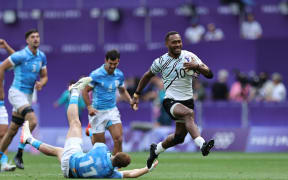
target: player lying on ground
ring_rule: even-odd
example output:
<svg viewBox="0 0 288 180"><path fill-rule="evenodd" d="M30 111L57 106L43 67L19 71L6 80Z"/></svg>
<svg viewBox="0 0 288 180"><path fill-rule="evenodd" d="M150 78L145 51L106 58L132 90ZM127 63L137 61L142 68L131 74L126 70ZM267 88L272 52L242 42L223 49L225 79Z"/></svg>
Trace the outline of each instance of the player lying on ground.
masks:
<svg viewBox="0 0 288 180"><path fill-rule="evenodd" d="M29 127L29 122L27 121L24 123L21 135L21 142L29 144L36 148L41 152L49 156L57 156L57 157L61 164L61 169L65 177L70 178L135 178L143 175L151 171L159 163L156 161L149 170L147 167L137 169L122 171L118 171L117 168L127 167L130 163L130 156L126 153L120 152L112 156L108 149L106 145L102 143L95 143L91 150L87 153L83 153L81 146L82 142L82 129L78 114L78 105L79 92L92 80L89 76L81 79L76 83L70 87L70 93L71 97L67 112L69 127L64 148L59 147L55 147L44 143L32 137Z"/></svg>

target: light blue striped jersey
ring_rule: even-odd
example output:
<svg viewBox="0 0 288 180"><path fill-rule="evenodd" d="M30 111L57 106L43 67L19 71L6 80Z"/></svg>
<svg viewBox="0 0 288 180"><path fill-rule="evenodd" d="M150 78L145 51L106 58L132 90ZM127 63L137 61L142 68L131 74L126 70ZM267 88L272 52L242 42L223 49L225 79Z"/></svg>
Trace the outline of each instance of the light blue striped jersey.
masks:
<svg viewBox="0 0 288 180"><path fill-rule="evenodd" d="M12 64L14 67L14 79L11 87L15 88L26 94L32 94L34 89L34 86L41 69L46 68L47 62L46 57L44 53L38 49L36 55L33 54L28 47L27 45L25 48L12 54L9 58L9 60Z"/></svg>
<svg viewBox="0 0 288 180"><path fill-rule="evenodd" d="M93 92L92 97L93 95L92 104L93 108L97 109L98 110L105 110L110 109L116 107L116 91L118 87L123 87L124 85L124 76L122 72L118 69L116 68L113 74L108 74L104 67L104 65L102 65L102 66L95 70L91 72L90 76L93 80L89 85L93 88Z"/></svg>
<svg viewBox="0 0 288 180"><path fill-rule="evenodd" d="M112 165L111 158L110 160L111 154L106 145L102 143L95 143L92 149L87 153L76 153L71 156L69 160L69 169L72 173L74 178L123 178L123 174L115 169Z"/></svg>

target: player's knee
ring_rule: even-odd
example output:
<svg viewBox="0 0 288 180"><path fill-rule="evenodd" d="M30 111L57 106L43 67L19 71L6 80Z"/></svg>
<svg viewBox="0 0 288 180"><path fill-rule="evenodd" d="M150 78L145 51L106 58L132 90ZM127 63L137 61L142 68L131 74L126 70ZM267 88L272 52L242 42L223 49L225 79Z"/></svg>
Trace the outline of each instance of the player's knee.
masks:
<svg viewBox="0 0 288 180"><path fill-rule="evenodd" d="M185 110L184 116L188 116L189 117L194 116L194 111L190 109L186 111Z"/></svg>
<svg viewBox="0 0 288 180"><path fill-rule="evenodd" d="M33 118L29 120L29 125L32 132L37 125L37 119L35 118Z"/></svg>
<svg viewBox="0 0 288 180"><path fill-rule="evenodd" d="M76 128L83 128L81 127L81 123L78 119L78 121L74 120L72 121L70 121L70 126Z"/></svg>
<svg viewBox="0 0 288 180"><path fill-rule="evenodd" d="M34 113L32 114L33 111L34 112L33 108L30 106L28 106L24 108L21 112L22 117L25 119L28 117L26 117L27 115L31 116L35 116Z"/></svg>
<svg viewBox="0 0 288 180"><path fill-rule="evenodd" d="M12 115L12 122L13 122L18 125L21 126L24 122L24 118L19 117L15 116ZM10 126L10 129L14 127Z"/></svg>
<svg viewBox="0 0 288 180"><path fill-rule="evenodd" d="M0 131L0 142L1 140L4 136L6 132L7 131Z"/></svg>
<svg viewBox="0 0 288 180"><path fill-rule="evenodd" d="M194 111L192 110L188 110L184 112L186 113L183 114L183 116L186 122L187 119L188 120L194 120L193 116L194 118ZM191 119L191 117L192 117L192 118Z"/></svg>
<svg viewBox="0 0 288 180"><path fill-rule="evenodd" d="M116 138L115 136L113 140L114 142L115 143L121 144L123 139L122 140L122 136L116 136Z"/></svg>
<svg viewBox="0 0 288 180"><path fill-rule="evenodd" d="M179 135L174 135L174 139L173 140L174 144L182 144L184 142L185 138L185 136Z"/></svg>

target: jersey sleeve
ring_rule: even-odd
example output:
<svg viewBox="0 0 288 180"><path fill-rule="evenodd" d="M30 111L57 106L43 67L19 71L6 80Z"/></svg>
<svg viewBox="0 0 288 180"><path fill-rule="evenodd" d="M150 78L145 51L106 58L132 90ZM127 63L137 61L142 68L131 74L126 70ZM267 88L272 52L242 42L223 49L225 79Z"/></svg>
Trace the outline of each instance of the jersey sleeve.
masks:
<svg viewBox="0 0 288 180"><path fill-rule="evenodd" d="M43 53L42 61L42 65L41 69L42 69L46 68L47 64L47 59L45 54Z"/></svg>
<svg viewBox="0 0 288 180"><path fill-rule="evenodd" d="M156 74L160 72L161 70L160 58L158 58L154 60L152 64L150 69L153 74Z"/></svg>
<svg viewBox="0 0 288 180"><path fill-rule="evenodd" d="M89 77L93 78L92 79L92 82L89 83L90 88L91 87L95 87L97 82L97 80L99 77L98 73L96 72L98 71L94 71L90 73Z"/></svg>
<svg viewBox="0 0 288 180"><path fill-rule="evenodd" d="M115 169L109 178L118 179L122 179L123 177L123 173L116 170Z"/></svg>
<svg viewBox="0 0 288 180"><path fill-rule="evenodd" d="M121 73L119 80L119 87L124 87L124 82L125 78L123 73Z"/></svg>
<svg viewBox="0 0 288 180"><path fill-rule="evenodd" d="M8 58L9 60L12 64L14 66L21 64L21 63L24 59L23 60L23 56L21 52L16 52L14 53L10 56Z"/></svg>

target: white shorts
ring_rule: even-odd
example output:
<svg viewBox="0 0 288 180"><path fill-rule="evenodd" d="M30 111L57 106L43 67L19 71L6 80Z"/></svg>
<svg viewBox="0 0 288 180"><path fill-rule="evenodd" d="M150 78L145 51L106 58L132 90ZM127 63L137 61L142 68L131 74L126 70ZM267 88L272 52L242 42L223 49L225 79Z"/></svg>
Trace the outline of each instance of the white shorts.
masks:
<svg viewBox="0 0 288 180"><path fill-rule="evenodd" d="M93 116L88 116L90 125L91 125L91 130L92 134L105 132L106 127L111 125L121 123L120 114L117 107L107 110L98 110L98 112Z"/></svg>
<svg viewBox="0 0 288 180"><path fill-rule="evenodd" d="M8 114L6 109L5 106L0 106L0 125L8 125Z"/></svg>
<svg viewBox="0 0 288 180"><path fill-rule="evenodd" d="M32 94L26 94L14 88L10 88L8 94L8 98L10 103L13 107L13 112L17 112L17 110L21 107L25 105L31 105L32 103Z"/></svg>
<svg viewBox="0 0 288 180"><path fill-rule="evenodd" d="M69 177L69 161L71 156L76 153L80 152L82 153L83 151L81 146L82 144L82 139L77 137L72 137L65 140L64 150L61 159L61 169L64 175L64 177Z"/></svg>

